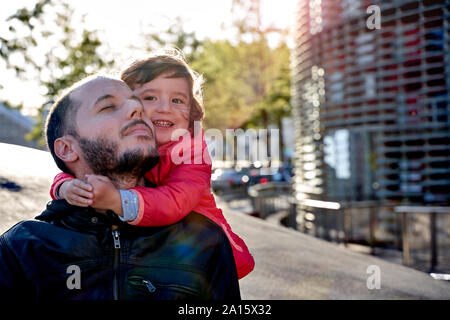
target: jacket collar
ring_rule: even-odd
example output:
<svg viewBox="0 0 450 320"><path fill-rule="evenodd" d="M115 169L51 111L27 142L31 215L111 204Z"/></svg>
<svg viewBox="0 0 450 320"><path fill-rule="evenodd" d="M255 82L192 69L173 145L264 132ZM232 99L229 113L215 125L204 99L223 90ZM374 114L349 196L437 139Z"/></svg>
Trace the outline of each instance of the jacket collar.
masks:
<svg viewBox="0 0 450 320"><path fill-rule="evenodd" d="M113 225L120 225L125 224L111 211L107 211L106 214L99 213L90 207L84 208L71 205L64 200L53 200L48 203L45 210L40 215L35 217L35 219L58 225L62 225L67 228L87 233L97 233L103 231Z"/></svg>

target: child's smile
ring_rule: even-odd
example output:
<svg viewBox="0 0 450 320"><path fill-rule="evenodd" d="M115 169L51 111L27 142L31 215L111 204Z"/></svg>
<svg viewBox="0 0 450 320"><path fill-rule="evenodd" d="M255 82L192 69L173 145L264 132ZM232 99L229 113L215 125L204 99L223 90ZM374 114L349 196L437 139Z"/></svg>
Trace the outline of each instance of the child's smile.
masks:
<svg viewBox="0 0 450 320"><path fill-rule="evenodd" d="M144 106L144 112L151 120L155 128L156 140L159 146L178 139L185 131L180 130L176 131L178 129L188 130L189 124L190 98L188 81L183 78L171 78L170 74L163 74L148 82L141 85L136 85L134 89L134 94L140 98Z"/></svg>
<svg viewBox="0 0 450 320"><path fill-rule="evenodd" d="M155 120L153 121L152 121L155 127L162 128L169 128L173 126L174 125L171 121L163 120Z"/></svg>

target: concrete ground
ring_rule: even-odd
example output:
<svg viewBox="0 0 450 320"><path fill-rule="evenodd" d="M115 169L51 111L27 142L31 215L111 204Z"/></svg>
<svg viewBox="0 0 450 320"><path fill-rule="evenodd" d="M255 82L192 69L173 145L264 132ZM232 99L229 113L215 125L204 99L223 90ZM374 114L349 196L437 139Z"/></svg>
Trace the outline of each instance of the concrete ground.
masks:
<svg viewBox="0 0 450 320"><path fill-rule="evenodd" d="M240 281L242 295L244 299L401 299L450 299L450 283L442 281L435 280L428 274L349 249L287 228L271 224L265 221L233 211L227 208L225 203L220 203L227 219L235 232L241 236L247 244L253 254L255 261L255 270ZM380 278L380 289L369 289L373 283L369 278L374 274L374 269L379 270Z"/></svg>
<svg viewBox="0 0 450 320"><path fill-rule="evenodd" d="M247 215L227 207L227 203L217 200L234 231L244 239L254 256L256 263L254 271L240 281L242 299L284 299L288 300L307 299L450 299L450 283L433 279L428 274L357 252L345 248ZM49 188L54 174L58 171L49 153L37 150L0 143L0 233L4 232L20 220L31 219L42 211L49 200ZM372 288L376 282L372 281L379 271L380 289Z"/></svg>

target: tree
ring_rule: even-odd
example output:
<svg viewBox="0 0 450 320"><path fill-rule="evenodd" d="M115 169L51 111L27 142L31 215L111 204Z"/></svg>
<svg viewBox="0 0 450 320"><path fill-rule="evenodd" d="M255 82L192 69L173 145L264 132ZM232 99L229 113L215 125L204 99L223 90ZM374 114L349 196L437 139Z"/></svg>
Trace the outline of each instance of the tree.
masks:
<svg viewBox="0 0 450 320"><path fill-rule="evenodd" d="M290 110L289 99L290 87L281 88L281 84L289 86L290 82L289 61L289 51L286 45L282 43L276 48L269 47L267 36L273 32L284 35L285 31L272 26L263 27L261 21L259 0L246 1L234 0L233 11L234 21L238 36L237 41L225 40L209 40L201 41L197 39L195 33L186 32L183 28L183 21L179 18L166 30L158 32L155 27L150 24L143 36L144 45L134 47L148 51L170 46L179 48L185 53L188 63L198 72L203 75L206 81L204 88L204 103L207 114L203 124L207 128L216 128L221 129L254 126L267 127L269 123L281 123L281 117L289 114Z"/></svg>
<svg viewBox="0 0 450 320"><path fill-rule="evenodd" d="M15 53L19 53L23 54L25 62L29 63L36 67L35 61L25 54L29 46L36 46L37 44L35 39L32 35L32 31L34 30L36 21L42 21L41 18L45 7L51 3L51 0L42 0L37 2L33 9L29 10L25 8L19 10L13 15L8 18L9 25L8 29L11 34L10 39L0 36L0 56L5 62L8 67L14 69L18 75L25 73L24 67L12 62L10 58ZM27 30L27 35L21 37L17 36L17 25L18 25Z"/></svg>
<svg viewBox="0 0 450 320"><path fill-rule="evenodd" d="M281 115L288 114L290 109L289 104L290 95L281 94L285 98L283 102L283 109L287 108L285 113L276 110L279 106L280 102L275 106L272 104L280 98L274 100L274 96L278 95L273 90L282 90L287 93L286 89L290 92L290 88L280 88L279 84L282 83L286 85L290 85L289 58L289 50L283 40L287 33L287 30L278 29L271 25L267 26L263 26L261 16L261 0L255 0L245 1L243 0L233 0L233 8L234 24L238 32L239 39L250 39L250 41L241 40L239 44L246 52L244 55L246 60L245 65L249 66L245 75L247 82L251 84L253 91L252 105L254 111L252 117L246 124L250 125L267 127L274 119L276 124L282 121L276 117L272 117L272 113ZM277 33L281 38L280 45L276 48L271 48L268 43L268 34ZM274 86L274 82L278 84Z"/></svg>
<svg viewBox="0 0 450 320"><path fill-rule="evenodd" d="M132 48L138 57L137 49L146 52L169 46L176 47L183 51L189 64L206 78L204 89L204 103L206 111L205 127L222 129L231 128L266 127L271 123L280 124L281 118L289 114L290 110L289 100L290 94L289 50L283 42L276 48L269 46L267 35L274 32L284 33L274 27L262 27L258 0L245 1L234 0L233 12L238 33L237 41L229 40L199 40L194 32L186 32L183 28L183 21L179 18L165 30L161 31L150 25L143 35L143 44ZM33 78L39 83L49 101L54 100L62 90L87 75L105 68L113 67L113 63L98 54L98 50L106 44L100 42L95 32L81 29L82 22L73 20L70 6L60 0L39 0L32 10L22 9L9 18L10 34L8 38L1 37L0 58L6 62L9 68L16 70L18 76ZM39 123L27 137L43 142L42 135L42 123L47 105L39 108ZM18 54L22 56L23 64L14 63L10 57ZM39 48L44 49L38 59L33 49Z"/></svg>
<svg viewBox="0 0 450 320"><path fill-rule="evenodd" d="M156 51L165 48L175 48L183 52L187 61L190 62L195 60L201 50L203 44L202 40L198 39L195 32L187 32L183 27L184 20L178 16L169 26L166 30L161 30L152 24L151 23L145 26L141 36L143 44L139 46L133 45L129 48L134 52L142 51L143 54Z"/></svg>
<svg viewBox="0 0 450 320"><path fill-rule="evenodd" d="M82 23L78 23L75 30L71 15L72 10L67 3L53 0L39 0L32 10L24 8L19 10L15 14L8 18L11 34L9 39L1 38L0 55L8 67L16 70L17 75L28 80L34 80L38 82L45 93L48 103L38 107L37 124L26 137L38 141L40 145L46 144L42 135L43 124L46 111L51 103L60 93L64 89L81 79L106 67L112 67L112 61L107 61L98 54L98 49L102 44L94 31L89 31L84 29L78 30ZM21 56L24 63L20 65L12 62L10 58L13 54Z"/></svg>
<svg viewBox="0 0 450 320"><path fill-rule="evenodd" d="M251 97L251 88L241 75L243 68L243 60L239 48L233 45L228 41L206 41L203 46L202 50L196 60L192 61L191 66L197 71L203 75L206 81L204 87L204 102L206 114L204 123L206 128L215 128L223 130L227 128L238 128L247 120L251 113L251 106L248 102L248 98Z"/></svg>
<svg viewBox="0 0 450 320"><path fill-rule="evenodd" d="M243 126L246 127L257 127L261 126L267 128L270 123L276 124L280 131L280 150L283 150L282 123L282 118L291 115L290 94L290 51L286 44L285 38L287 34L287 30L278 29L271 25L267 26L263 26L261 16L261 0L233 0L233 8L234 24L238 32L238 36L241 40L239 44L245 52L246 61L244 65L248 67L243 74L246 82L250 84L253 89L251 102L253 113ZM280 44L275 48L270 47L268 41L268 35L275 33L280 37Z"/></svg>
<svg viewBox="0 0 450 320"><path fill-rule="evenodd" d="M135 51L144 48L144 52L151 52L162 48L175 47L183 52L187 61L191 67L205 78L206 82L204 86L204 104L206 111L206 116L204 123L204 128L217 128L223 130L227 128L236 128L246 121L251 114L250 105L247 100L252 96L250 87L245 82L241 76L244 61L239 48L228 41L199 40L194 32L186 32L183 28L183 21L179 18L166 30L157 32L155 26L149 25L142 36L144 45L132 47Z"/></svg>
<svg viewBox="0 0 450 320"><path fill-rule="evenodd" d="M252 41L257 41L267 37L269 34L274 33L285 36L287 34L287 30L278 28L273 25L263 26L261 11L261 0L232 0L232 10L233 24L237 31L238 38L248 37Z"/></svg>

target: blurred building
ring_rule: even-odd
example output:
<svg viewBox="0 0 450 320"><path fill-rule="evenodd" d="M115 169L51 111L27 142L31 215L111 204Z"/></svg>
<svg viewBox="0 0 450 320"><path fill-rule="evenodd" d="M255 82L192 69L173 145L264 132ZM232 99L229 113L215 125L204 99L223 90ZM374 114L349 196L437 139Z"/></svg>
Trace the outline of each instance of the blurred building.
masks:
<svg viewBox="0 0 450 320"><path fill-rule="evenodd" d="M401 0L299 0L292 65L293 78L292 101L296 130L296 195L298 199L305 198L330 201L377 201L401 203L450 204L450 198L450 3L445 0L410 1ZM380 10L381 24L379 29L372 27L373 16L365 10L371 5L377 5Z"/></svg>
<svg viewBox="0 0 450 320"><path fill-rule="evenodd" d="M4 143L13 144L45 150L45 147L41 147L34 141L30 141L25 139L25 135L31 130L35 123L34 119L23 115L17 110L12 109L8 108L0 102L0 143Z"/></svg>

